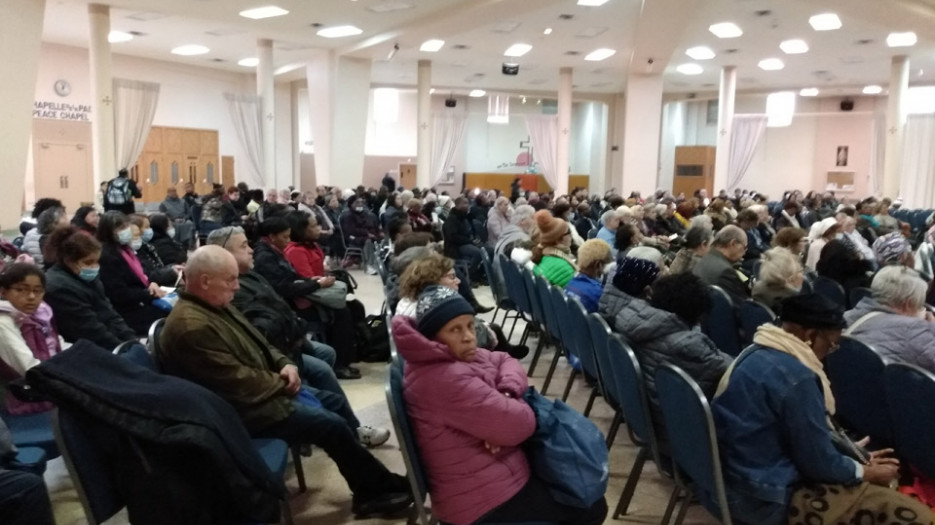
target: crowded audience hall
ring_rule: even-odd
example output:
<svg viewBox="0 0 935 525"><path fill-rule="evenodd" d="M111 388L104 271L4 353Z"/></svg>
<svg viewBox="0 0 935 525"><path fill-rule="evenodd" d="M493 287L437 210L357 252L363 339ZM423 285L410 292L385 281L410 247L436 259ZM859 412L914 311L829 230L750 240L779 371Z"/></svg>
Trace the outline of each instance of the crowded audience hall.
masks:
<svg viewBox="0 0 935 525"><path fill-rule="evenodd" d="M236 24L184 0L143 0L132 9L93 3L14 0L0 3L0 39L23 44L9 61L23 67L7 76L0 128L10 131L0 153L6 187L0 196L0 452L0 525L221 523L530 524L935 524L935 154L935 95L917 54L935 52L930 14L896 1L886 10L871 0L744 6L735 0L646 0L637 8L621 0L449 1L420 5L383 0L245 9ZM176 49L174 61L159 60L148 42L167 42L169 27L229 41L207 66L190 62L197 49ZM785 66L778 58L749 62L774 32L816 30L815 39L782 41L790 75L782 83L761 74ZM496 57L497 74L471 73L486 41L510 42L522 34L529 41ZM68 33L61 21L87 15L89 35ZM453 66L426 58L457 51L469 57ZM901 48L889 53L843 51L857 44ZM64 65L79 54L88 67L79 79ZM590 39L610 46L579 57ZM823 80L821 89L799 84L810 75ZM260 57L233 65L244 48ZM578 61L609 61L597 72ZM251 24L266 17L275 35ZM366 27L330 25L343 17ZM303 33L281 21L303 19ZM838 60L864 71L833 69Z"/></svg>

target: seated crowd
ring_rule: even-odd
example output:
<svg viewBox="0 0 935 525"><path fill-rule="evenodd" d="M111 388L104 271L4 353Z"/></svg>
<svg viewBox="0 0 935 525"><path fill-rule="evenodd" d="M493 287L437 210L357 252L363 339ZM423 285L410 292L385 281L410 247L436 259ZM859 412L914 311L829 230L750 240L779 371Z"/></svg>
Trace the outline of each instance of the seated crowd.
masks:
<svg viewBox="0 0 935 525"><path fill-rule="evenodd" d="M351 492L353 512L360 517L383 515L409 507L413 498L405 478L392 473L366 449L386 443L390 431L360 423L338 381L362 377L355 365L369 351L358 330L368 312L353 296L355 281L344 269L356 265L381 276L397 348L405 364L403 392L428 479L434 514L448 524L538 521L600 524L608 512L604 498L585 509L561 503L532 471L522 446L536 431L536 416L522 397L529 384L521 363L529 347L513 343L500 325L476 317L493 309L480 303L473 291L478 285L504 286L491 261L501 255L580 301L587 312L599 315L634 348L643 371L652 419L661 442L667 441L653 375L662 364L675 364L695 380L712 405L731 513L740 522L780 523L813 511L824 521L845 522L867 510L889 522L931 523L931 509L885 488L898 477L898 463L885 448L861 464L838 451L831 442L835 402L821 360L835 348L844 328L891 360L909 362L935 373L935 318L924 307L934 294L935 225L923 236L888 215L892 202L869 199L851 205L830 194L790 192L776 203L757 193L672 195L660 190L645 200L638 194L591 196L581 187L562 197L531 192L467 191L455 196L430 190L318 188L308 192L251 189L242 183L199 197L189 183L182 198L172 187L155 214L81 207L70 220L61 201L40 198L18 244L0 239L0 365L4 383L21 379L27 371L84 339L106 349L147 337L154 322L164 320L157 357L163 372L202 385L232 405L252 437L278 438L294 446L318 445L335 461ZM748 335L753 344L737 359L698 328L712 308L710 286L722 288L737 311L748 301L757 301L779 317ZM51 523L44 488L9 465L0 436L0 479L22 488L13 498L0 492L0 507L31 501L36 523ZM836 282L846 295L866 287L866 295L849 308L815 292L820 279ZM49 411L53 405L6 396L4 417ZM808 501L828 493L828 504L817 510ZM701 493L697 497L711 510L713 495Z"/></svg>

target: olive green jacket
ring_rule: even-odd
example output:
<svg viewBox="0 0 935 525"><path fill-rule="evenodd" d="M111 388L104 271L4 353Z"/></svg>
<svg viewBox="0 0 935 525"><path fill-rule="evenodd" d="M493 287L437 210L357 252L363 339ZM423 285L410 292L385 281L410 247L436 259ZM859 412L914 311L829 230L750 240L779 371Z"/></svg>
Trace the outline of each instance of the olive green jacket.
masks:
<svg viewBox="0 0 935 525"><path fill-rule="evenodd" d="M278 373L283 367L293 363L267 341L234 306L217 308L188 293L181 292L179 300L168 317L161 333L158 360L166 372L194 382L212 391L233 405L250 431L255 432L284 419L293 412L292 400L284 390L285 383Z"/></svg>

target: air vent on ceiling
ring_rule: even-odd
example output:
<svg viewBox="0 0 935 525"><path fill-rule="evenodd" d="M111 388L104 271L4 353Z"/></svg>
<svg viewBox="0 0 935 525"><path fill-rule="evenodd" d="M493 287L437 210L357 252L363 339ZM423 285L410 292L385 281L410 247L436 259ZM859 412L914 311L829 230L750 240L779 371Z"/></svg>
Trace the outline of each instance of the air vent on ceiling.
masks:
<svg viewBox="0 0 935 525"><path fill-rule="evenodd" d="M147 34L142 32L136 31L129 31L128 33L136 37L146 36Z"/></svg>
<svg viewBox="0 0 935 525"><path fill-rule="evenodd" d="M308 24L313 28L318 28L323 27L323 24L321 23L316 22L314 23Z"/></svg>
<svg viewBox="0 0 935 525"><path fill-rule="evenodd" d="M870 44L874 42L874 40L869 38L864 38L866 39L859 39L855 41L856 46L857 45L866 45Z"/></svg>
<svg viewBox="0 0 935 525"><path fill-rule="evenodd" d="M212 58L211 61L214 62L225 62L225 60L220 58Z"/></svg>
<svg viewBox="0 0 935 525"><path fill-rule="evenodd" d="M763 9L765 10L758 10L754 12L755 15L759 17L764 17L772 15L772 11L767 9Z"/></svg>
<svg viewBox="0 0 935 525"><path fill-rule="evenodd" d="M161 19L166 17L166 15L162 13L154 12L139 12L128 15L127 17L134 20L143 21L151 21Z"/></svg>
<svg viewBox="0 0 935 525"><path fill-rule="evenodd" d="M580 52L571 50L572 51L567 51L563 54L570 56L576 56L580 55Z"/></svg>
<svg viewBox="0 0 935 525"><path fill-rule="evenodd" d="M572 20L574 17L574 15L570 14L561 14L557 17L561 20Z"/></svg>
<svg viewBox="0 0 935 525"><path fill-rule="evenodd" d="M735 48L730 48L732 49L728 49L724 50L724 53L727 54L734 54L738 52L739 50Z"/></svg>
<svg viewBox="0 0 935 525"><path fill-rule="evenodd" d="M465 50L470 49L470 46L462 44L457 44L452 46L452 48L456 50Z"/></svg>

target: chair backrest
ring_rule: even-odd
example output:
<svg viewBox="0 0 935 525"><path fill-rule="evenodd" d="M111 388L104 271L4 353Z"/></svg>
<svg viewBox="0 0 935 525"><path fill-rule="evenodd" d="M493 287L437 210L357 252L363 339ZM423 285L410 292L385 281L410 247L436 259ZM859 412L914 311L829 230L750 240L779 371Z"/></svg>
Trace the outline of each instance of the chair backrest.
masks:
<svg viewBox="0 0 935 525"><path fill-rule="evenodd" d="M545 325L547 321L543 312L541 303L539 298L539 294L533 273L529 270L525 268L520 268L520 272L527 295L531 307L533 319L541 325Z"/></svg>
<svg viewBox="0 0 935 525"><path fill-rule="evenodd" d="M386 397L389 410L406 468L411 490L415 498L415 505L422 525L429 525L428 512L425 506L425 501L428 490L427 479L406 408L403 392L403 375L401 370L392 366L388 368L386 391Z"/></svg>
<svg viewBox="0 0 935 525"><path fill-rule="evenodd" d="M487 252L485 249L481 249L482 262L495 303L499 305L504 298L503 295L505 291L503 283L501 281L499 272L495 271L493 265Z"/></svg>
<svg viewBox="0 0 935 525"><path fill-rule="evenodd" d="M563 290L555 286L549 285L548 289L550 297L549 303L556 327L555 333L563 345L563 346L575 348L577 344L573 341L577 334L568 329L568 302Z"/></svg>
<svg viewBox="0 0 935 525"><path fill-rule="evenodd" d="M587 239L591 239L596 238L599 228L596 227L592 227L587 233Z"/></svg>
<svg viewBox="0 0 935 525"><path fill-rule="evenodd" d="M596 380L599 375L593 338L588 325L588 313L577 297L567 297L568 315L566 319L567 332L574 335L569 339L572 345L572 350L578 357L586 374Z"/></svg>
<svg viewBox="0 0 935 525"><path fill-rule="evenodd" d="M826 356L824 366L836 403L836 416L845 427L857 432L862 436L870 436L876 448L892 445L892 426L884 382L884 369L887 363L873 348L853 337L841 336L838 351Z"/></svg>
<svg viewBox="0 0 935 525"><path fill-rule="evenodd" d="M154 372L158 372L158 368L155 361L149 352L146 346L136 340L130 340L122 343L115 348L113 353L126 359L136 364L144 367Z"/></svg>
<svg viewBox="0 0 935 525"><path fill-rule="evenodd" d="M742 349L734 310L731 298L722 288L713 285L708 287L708 291L712 304L711 309L702 321L702 329L722 351L736 357Z"/></svg>
<svg viewBox="0 0 935 525"><path fill-rule="evenodd" d="M535 283L538 299L548 333L557 341L561 341L561 333L558 321L554 313L556 313L552 304L551 283L542 276L535 276Z"/></svg>
<svg viewBox="0 0 935 525"><path fill-rule="evenodd" d="M849 307L854 308L863 298L872 296L871 289L866 287L856 287L851 289L848 297L849 301Z"/></svg>
<svg viewBox="0 0 935 525"><path fill-rule="evenodd" d="M813 288L814 292L823 296L827 299L843 307L847 308L847 297L844 288L837 282L827 277L817 276L813 283Z"/></svg>
<svg viewBox="0 0 935 525"><path fill-rule="evenodd" d="M741 327L743 335L742 342L743 346L747 346L752 343L753 336L760 325L771 323L775 320L775 314L765 305L751 299L746 301L741 305L740 314Z"/></svg>
<svg viewBox="0 0 935 525"><path fill-rule="evenodd" d="M120 495L114 474L116 465L108 453L106 443L112 440L112 436L104 427L85 416L55 408L52 415L53 429L57 443L77 492L89 524L96 525L109 519L125 507L126 503Z"/></svg>
<svg viewBox="0 0 935 525"><path fill-rule="evenodd" d="M523 313L531 316L533 312L530 304L529 297L523 284L523 279L519 267L502 253L497 256L497 260L509 298L513 300L519 310Z"/></svg>
<svg viewBox="0 0 935 525"><path fill-rule="evenodd" d="M606 321L598 313L592 313L587 315L587 322L592 341L598 372L597 378L602 392L606 401L615 409L620 409L620 394L612 365L611 366L609 345L612 334L611 330Z"/></svg>
<svg viewBox="0 0 935 525"><path fill-rule="evenodd" d="M709 403L696 382L678 367L667 363L656 368L655 383L658 397L668 435L670 451L677 468L678 476L687 475L691 481L713 497L718 504L719 509L707 509L718 515L722 523L730 525L731 519L726 497L715 428Z"/></svg>
<svg viewBox="0 0 935 525"><path fill-rule="evenodd" d="M396 345L392 327L392 319L394 316L392 312L388 311L386 312L385 323L387 328L388 338L391 355L391 362L390 360L391 367L395 367L402 371L403 362L403 358L399 355L397 346Z"/></svg>
<svg viewBox="0 0 935 525"><path fill-rule="evenodd" d="M897 453L929 479L935 478L935 448L931 447L935 439L935 405L932 401L935 397L935 375L917 366L906 363L890 363L885 366L884 378L887 401L890 407Z"/></svg>
<svg viewBox="0 0 935 525"><path fill-rule="evenodd" d="M638 446L650 446L654 461L661 466L659 451L645 389L643 376L640 365L633 351L620 334L612 334L609 339L608 346L609 361L617 386L616 390L620 396L619 400L624 417L632 437Z"/></svg>

